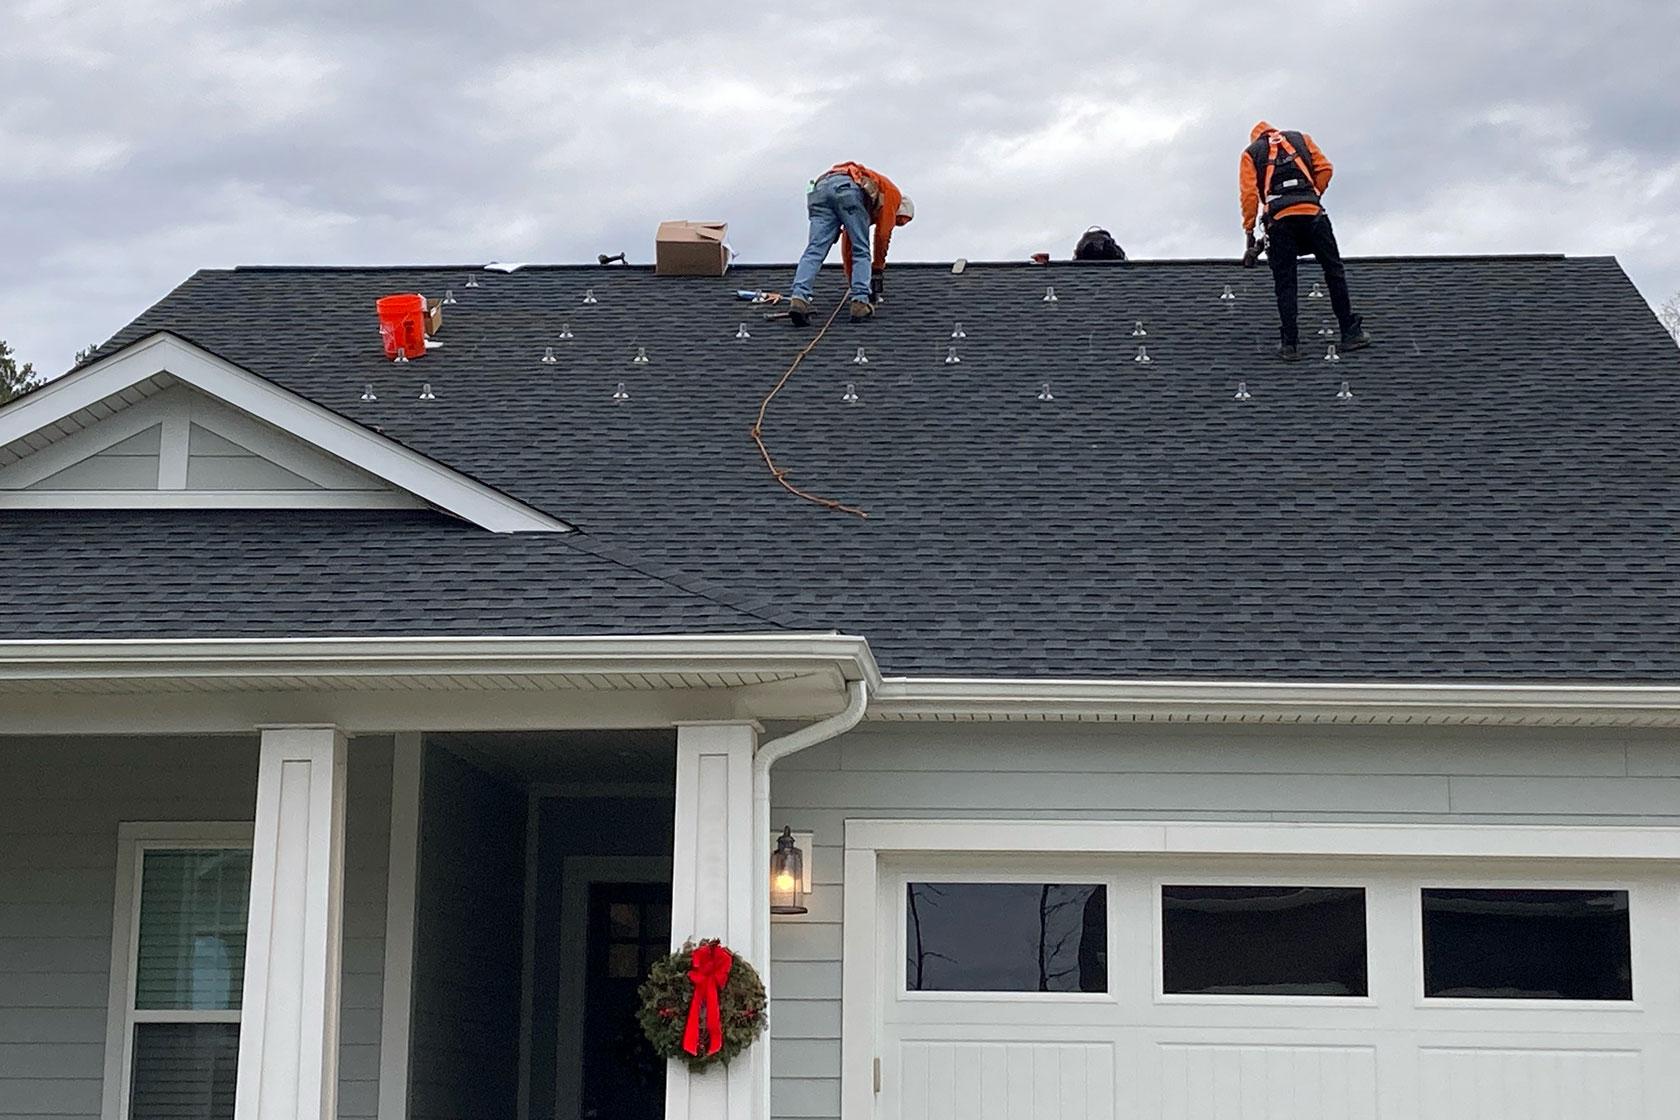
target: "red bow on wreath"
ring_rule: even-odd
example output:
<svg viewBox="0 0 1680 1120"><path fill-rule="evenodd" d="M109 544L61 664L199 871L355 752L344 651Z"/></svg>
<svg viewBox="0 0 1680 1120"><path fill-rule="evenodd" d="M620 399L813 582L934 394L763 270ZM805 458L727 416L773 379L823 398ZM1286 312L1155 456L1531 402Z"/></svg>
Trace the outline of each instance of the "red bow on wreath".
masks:
<svg viewBox="0 0 1680 1120"><path fill-rule="evenodd" d="M701 1056L700 1029L702 1015L706 1018L707 1038L706 1055L716 1054L722 1047L722 1025L719 999L721 989L727 982L734 958L729 951L715 942L702 944L693 951L688 976L694 987L683 1043L685 1049L690 1055Z"/></svg>

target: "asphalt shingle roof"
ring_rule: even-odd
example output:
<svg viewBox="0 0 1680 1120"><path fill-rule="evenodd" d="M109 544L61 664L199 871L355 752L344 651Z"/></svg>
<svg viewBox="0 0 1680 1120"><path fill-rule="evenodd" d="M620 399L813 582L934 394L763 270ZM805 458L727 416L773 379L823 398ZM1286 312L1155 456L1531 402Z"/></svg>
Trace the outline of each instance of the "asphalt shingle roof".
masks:
<svg viewBox="0 0 1680 1120"><path fill-rule="evenodd" d="M0 634L600 633L833 628L867 636L888 673L978 676L1350 679L1680 679L1680 356L1614 260L1529 257L1359 260L1348 265L1355 299L1378 343L1337 363L1277 364L1269 274L1221 262L891 268L887 305L874 323L837 323L770 408L764 436L791 481L870 511L866 521L803 504L775 485L747 434L762 397L808 338L733 296L737 289L784 288L789 269L742 268L720 279L659 278L642 269L244 269L196 274L114 339L118 346L165 328L581 528L565 537L493 536L430 514L0 514ZM437 350L403 368L381 358L371 302L383 293L454 291ZM1328 301L1302 298L1304 334L1329 321ZM838 269L826 271L818 295L825 311L843 292ZM416 400L425 379L439 399Z"/></svg>

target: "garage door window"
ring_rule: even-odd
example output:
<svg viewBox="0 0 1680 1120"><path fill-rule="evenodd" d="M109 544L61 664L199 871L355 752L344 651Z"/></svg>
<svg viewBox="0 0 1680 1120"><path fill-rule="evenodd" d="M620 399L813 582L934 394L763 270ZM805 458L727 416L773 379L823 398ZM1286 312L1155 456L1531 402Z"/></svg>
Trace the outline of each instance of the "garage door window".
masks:
<svg viewBox="0 0 1680 1120"><path fill-rule="evenodd" d="M1164 994L1207 995L1361 997L1368 995L1365 891L1357 887L1168 885L1161 887L1163 990Z"/></svg>
<svg viewBox="0 0 1680 1120"><path fill-rule="evenodd" d="M1107 992L1107 890L1102 884L914 882L907 884L906 933L906 988L913 992Z"/></svg>
<svg viewBox="0 0 1680 1120"><path fill-rule="evenodd" d="M1422 894L1425 996L1435 998L1627 1001L1632 999L1629 891L1618 890L1484 889L1424 888Z"/></svg>

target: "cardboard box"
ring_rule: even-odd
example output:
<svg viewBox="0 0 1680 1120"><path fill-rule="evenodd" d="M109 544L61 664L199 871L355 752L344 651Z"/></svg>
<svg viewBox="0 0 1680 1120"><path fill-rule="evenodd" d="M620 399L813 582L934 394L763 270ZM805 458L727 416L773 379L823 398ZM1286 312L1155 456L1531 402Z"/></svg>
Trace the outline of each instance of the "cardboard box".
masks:
<svg viewBox="0 0 1680 1120"><path fill-rule="evenodd" d="M435 335L441 329L442 321L441 301L437 299L427 298L424 322L425 334L429 337Z"/></svg>
<svg viewBox="0 0 1680 1120"><path fill-rule="evenodd" d="M727 222L683 220L661 222L656 233L656 276L723 276L728 269L729 251L726 244Z"/></svg>

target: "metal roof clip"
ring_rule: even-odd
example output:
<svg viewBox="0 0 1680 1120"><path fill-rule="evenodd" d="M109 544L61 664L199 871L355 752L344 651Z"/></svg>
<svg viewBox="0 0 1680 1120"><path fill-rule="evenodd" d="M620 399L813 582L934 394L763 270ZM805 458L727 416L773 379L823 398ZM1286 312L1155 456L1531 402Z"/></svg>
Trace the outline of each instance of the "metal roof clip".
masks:
<svg viewBox="0 0 1680 1120"><path fill-rule="evenodd" d="M1037 395L1037 399L1042 402L1050 402L1056 399L1051 391L1050 383L1046 381L1041 384L1039 391Z"/></svg>
<svg viewBox="0 0 1680 1120"><path fill-rule="evenodd" d="M956 364L960 364L961 360L956 346L954 345L948 347L947 355L944 360L946 365Z"/></svg>
<svg viewBox="0 0 1680 1120"><path fill-rule="evenodd" d="M1055 292L1053 286L1047 286L1045 294L1042 298L1041 302L1058 302L1059 298Z"/></svg>
<svg viewBox="0 0 1680 1120"><path fill-rule="evenodd" d="M558 361L552 346L545 347L544 352L540 360L542 364L556 364Z"/></svg>
<svg viewBox="0 0 1680 1120"><path fill-rule="evenodd" d="M1253 398L1244 381L1239 381L1236 391L1234 395L1234 399L1240 402L1246 402Z"/></svg>
<svg viewBox="0 0 1680 1120"><path fill-rule="evenodd" d="M437 399L430 382L424 382L418 398L421 401L433 401Z"/></svg>
<svg viewBox="0 0 1680 1120"><path fill-rule="evenodd" d="M845 403L852 405L856 404L860 398L856 390L855 383L849 382L846 385L845 391L841 399Z"/></svg>

